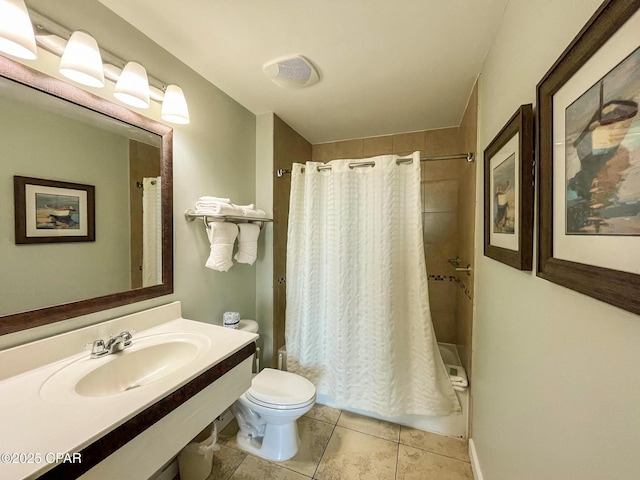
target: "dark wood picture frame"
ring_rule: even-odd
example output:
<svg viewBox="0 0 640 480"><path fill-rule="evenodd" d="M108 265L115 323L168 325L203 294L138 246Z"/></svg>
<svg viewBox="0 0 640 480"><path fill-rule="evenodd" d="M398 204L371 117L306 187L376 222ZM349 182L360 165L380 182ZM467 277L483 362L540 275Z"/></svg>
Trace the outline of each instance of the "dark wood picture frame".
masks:
<svg viewBox="0 0 640 480"><path fill-rule="evenodd" d="M539 170L538 175L538 206L539 214L537 275L542 278L629 311L640 314L640 275L623 271L561 259L554 256L554 96L585 64L640 8L640 3L636 0L606 0L551 68L537 86L537 149ZM625 255L623 250L619 255Z"/></svg>
<svg viewBox="0 0 640 480"><path fill-rule="evenodd" d="M15 235L15 244L32 244L74 242L95 242L95 187L90 185L20 176L14 176ZM35 211L30 211L27 207L27 185L38 187L45 187L54 188L63 192L64 190L85 192L86 198L84 202L80 202L81 217L86 224L81 226L86 235L76 235L72 229L50 230L44 230L42 235L30 235L28 225L32 222L35 226ZM60 217L54 217L59 223L64 224L65 219L69 219L69 212L60 212ZM50 235L43 235L48 232L57 233Z"/></svg>
<svg viewBox="0 0 640 480"><path fill-rule="evenodd" d="M519 270L532 270L533 234L533 204L534 200L533 179L534 142L533 123L533 111L531 103L520 107L484 151L484 255L495 260L499 261ZM517 210L513 213L517 216L518 229L514 234L517 235L517 250L491 244L491 235L494 225L494 217L492 205L492 200L494 193L491 188L491 159L500 152L507 143L514 139L518 134L518 169L515 180L518 186Z"/></svg>

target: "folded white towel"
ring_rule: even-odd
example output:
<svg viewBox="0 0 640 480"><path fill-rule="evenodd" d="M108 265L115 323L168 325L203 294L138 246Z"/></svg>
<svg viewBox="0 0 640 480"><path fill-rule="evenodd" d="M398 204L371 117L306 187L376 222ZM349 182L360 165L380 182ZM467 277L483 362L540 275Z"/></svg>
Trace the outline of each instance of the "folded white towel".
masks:
<svg viewBox="0 0 640 480"><path fill-rule="evenodd" d="M250 210L255 208L255 204L241 205L237 205L233 204L233 206L237 207L243 210Z"/></svg>
<svg viewBox="0 0 640 480"><path fill-rule="evenodd" d="M198 198L198 201L203 202L211 202L226 203L230 203L230 198L219 197L209 196L203 196Z"/></svg>
<svg viewBox="0 0 640 480"><path fill-rule="evenodd" d="M255 218L266 218L267 216L265 211L261 209L245 208L244 207L243 212L244 216Z"/></svg>
<svg viewBox="0 0 640 480"><path fill-rule="evenodd" d="M446 368L452 385L460 387L464 387L468 386L468 381L467 376L465 370L462 366L454 365L448 365L447 363Z"/></svg>
<svg viewBox="0 0 640 480"><path fill-rule="evenodd" d="M238 250L234 257L238 263L243 263L252 265L255 261L257 257L257 242L260 232L259 226L255 224L245 223L238 224L239 231L238 240Z"/></svg>
<svg viewBox="0 0 640 480"><path fill-rule="evenodd" d="M454 385L452 385L454 390L459 391L463 391L467 388L465 387Z"/></svg>
<svg viewBox="0 0 640 480"><path fill-rule="evenodd" d="M231 204L221 202L217 203L213 202L204 204L205 203L196 202L196 214L201 214L206 215L206 214L219 216L222 215L239 216L243 216L243 211L242 209Z"/></svg>
<svg viewBox="0 0 640 480"><path fill-rule="evenodd" d="M233 265L232 258L234 244L238 233L238 228L236 224L224 222L211 222L207 229L207 233L210 243L210 255L205 265L206 267L214 270L226 272Z"/></svg>

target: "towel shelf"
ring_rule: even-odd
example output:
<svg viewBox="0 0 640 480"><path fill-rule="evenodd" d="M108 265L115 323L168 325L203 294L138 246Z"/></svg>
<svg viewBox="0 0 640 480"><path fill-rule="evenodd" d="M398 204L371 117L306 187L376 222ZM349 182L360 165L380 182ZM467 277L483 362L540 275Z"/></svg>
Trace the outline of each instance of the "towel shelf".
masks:
<svg viewBox="0 0 640 480"><path fill-rule="evenodd" d="M202 218L205 225L208 227L210 221L218 222L222 222L226 221L234 223L242 223L246 222L259 223L260 228L263 228L265 222L273 222L273 219L262 217L238 216L223 215L203 214L197 213L192 209L187 209L184 214L187 221L191 222L198 218Z"/></svg>

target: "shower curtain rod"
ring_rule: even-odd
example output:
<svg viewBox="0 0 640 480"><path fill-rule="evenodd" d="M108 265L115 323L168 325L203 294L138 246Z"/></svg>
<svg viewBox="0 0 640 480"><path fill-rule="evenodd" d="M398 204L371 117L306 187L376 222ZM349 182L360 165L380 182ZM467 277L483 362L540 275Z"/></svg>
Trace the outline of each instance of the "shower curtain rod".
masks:
<svg viewBox="0 0 640 480"><path fill-rule="evenodd" d="M421 157L420 162L446 160L465 159L469 162L475 162L475 155L472 151L467 153L446 156L428 157ZM375 166L375 162L371 161L355 161L348 165L352 168L368 166ZM403 157L399 157L396 164L410 163L413 159L411 155ZM278 169L276 172L277 177L280 178L285 174L289 174L293 171L289 169ZM322 170L331 169L331 165L318 166L318 170Z"/></svg>

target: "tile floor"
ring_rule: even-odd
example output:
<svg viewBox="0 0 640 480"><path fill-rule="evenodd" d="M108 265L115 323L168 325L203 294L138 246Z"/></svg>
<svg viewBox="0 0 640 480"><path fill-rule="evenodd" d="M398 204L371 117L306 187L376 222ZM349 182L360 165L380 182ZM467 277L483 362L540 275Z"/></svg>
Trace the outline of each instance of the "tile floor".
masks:
<svg viewBox="0 0 640 480"><path fill-rule="evenodd" d="M219 435L220 450L215 452L213 471L207 480L358 480L473 480L466 440L437 435L323 406L317 404L308 414L298 420L298 425L301 444L299 452L293 459L283 462L269 462L238 449L235 437L238 427L234 420Z"/></svg>

